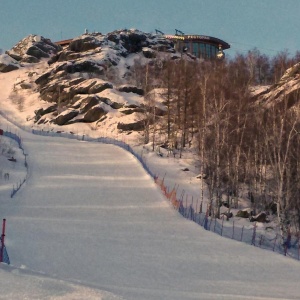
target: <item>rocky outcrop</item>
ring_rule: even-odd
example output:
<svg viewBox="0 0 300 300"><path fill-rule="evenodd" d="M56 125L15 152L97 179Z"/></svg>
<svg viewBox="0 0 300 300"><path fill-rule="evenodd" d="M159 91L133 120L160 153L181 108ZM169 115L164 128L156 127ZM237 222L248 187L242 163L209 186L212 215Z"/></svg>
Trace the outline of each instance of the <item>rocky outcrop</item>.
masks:
<svg viewBox="0 0 300 300"><path fill-rule="evenodd" d="M95 95L90 95L83 99L82 99L81 103L79 108L80 108L81 113L87 113L90 109L100 103L99 98L99 97ZM90 121L93 122L95 121Z"/></svg>
<svg viewBox="0 0 300 300"><path fill-rule="evenodd" d="M37 123L39 121L41 117L45 115L53 112L57 110L57 105L52 105L47 108L46 109L42 108L35 111L35 119Z"/></svg>
<svg viewBox="0 0 300 300"><path fill-rule="evenodd" d="M58 125L64 125L68 123L71 120L76 117L79 113L77 110L70 109L61 114L56 117L52 122Z"/></svg>
<svg viewBox="0 0 300 300"><path fill-rule="evenodd" d="M17 61L34 63L38 62L43 58L48 58L60 51L61 47L53 43L48 39L41 36L35 35L29 35L16 44L12 49L6 52L6 53Z"/></svg>
<svg viewBox="0 0 300 300"><path fill-rule="evenodd" d="M287 101L287 109L294 107L295 105L299 105L300 87L300 63L298 63L287 70L278 83L266 89L254 97L258 102L261 105L266 108L268 108L281 103L284 101Z"/></svg>
<svg viewBox="0 0 300 300"><path fill-rule="evenodd" d="M250 212L249 214L248 210L239 210L236 215L236 217L245 218L249 218L250 216Z"/></svg>
<svg viewBox="0 0 300 300"><path fill-rule="evenodd" d="M84 116L83 121L88 123L97 121L103 116L107 113L102 107L98 106L95 106L93 107L87 111L87 112Z"/></svg>
<svg viewBox="0 0 300 300"><path fill-rule="evenodd" d="M20 66L18 62L14 59L6 54L2 55L0 55L0 72L4 73L9 72L14 70L19 69Z"/></svg>
<svg viewBox="0 0 300 300"><path fill-rule="evenodd" d="M118 123L117 128L118 129L124 131L140 131L144 129L144 121L142 120L140 121L138 121L130 123L124 124L126 123Z"/></svg>
<svg viewBox="0 0 300 300"><path fill-rule="evenodd" d="M118 88L118 91L128 93L133 93L143 96L144 94L144 90L140 88L138 88L135 86L127 85L123 85Z"/></svg>
<svg viewBox="0 0 300 300"><path fill-rule="evenodd" d="M69 50L75 52L83 52L98 48L99 47L101 46L103 38L103 35L100 33L95 33L91 34L85 34L78 38L72 40L69 46Z"/></svg>
<svg viewBox="0 0 300 300"><path fill-rule="evenodd" d="M101 122L112 118L108 114L120 117L120 120L113 122L118 130L127 131L140 130L144 129L143 113L147 104L144 103L144 89L127 83L126 79L131 77L131 67L135 59L142 59L143 63L150 62L158 57L160 51L171 53L175 51L172 42L160 36L135 30L117 30L105 35L98 33L84 34L72 40L68 46L53 53L48 61L49 69L35 79L35 83L38 87L41 99L60 107L65 111L56 116L53 112L47 113L43 110L36 112L36 122L53 122L61 126L76 122ZM157 105L156 118L164 114L163 105ZM38 52L36 42L27 56ZM118 87L114 88L113 84L109 82L107 78L115 80ZM24 57L24 53L15 51L14 54L19 55ZM161 56L166 58L166 53ZM130 54L130 59L126 60Z"/></svg>
<svg viewBox="0 0 300 300"><path fill-rule="evenodd" d="M266 213L264 212L259 213L258 215L250 217L250 222L254 222L267 223L269 222L269 220Z"/></svg>

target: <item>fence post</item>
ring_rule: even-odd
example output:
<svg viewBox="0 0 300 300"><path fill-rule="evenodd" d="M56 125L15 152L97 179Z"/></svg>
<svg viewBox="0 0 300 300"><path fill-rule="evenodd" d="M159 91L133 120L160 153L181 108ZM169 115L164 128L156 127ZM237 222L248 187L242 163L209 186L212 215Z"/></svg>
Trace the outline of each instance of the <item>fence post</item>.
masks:
<svg viewBox="0 0 300 300"><path fill-rule="evenodd" d="M199 211L199 213L202 213L202 209L203 201L201 201Z"/></svg>
<svg viewBox="0 0 300 300"><path fill-rule="evenodd" d="M223 230L224 216L223 214L222 218L222 222L221 231L221 235L222 237Z"/></svg>
<svg viewBox="0 0 300 300"><path fill-rule="evenodd" d="M251 244L255 246L256 231L256 225L257 227L256 221L253 228L253 229L252 243Z"/></svg>
<svg viewBox="0 0 300 300"><path fill-rule="evenodd" d="M244 225L242 228L241 237L241 242L243 238Z"/></svg>
<svg viewBox="0 0 300 300"><path fill-rule="evenodd" d="M233 223L233 228L232 239L234 239L234 220Z"/></svg>
<svg viewBox="0 0 300 300"><path fill-rule="evenodd" d="M274 253L275 249L275 248L278 234L277 233L274 240L273 251Z"/></svg>
<svg viewBox="0 0 300 300"><path fill-rule="evenodd" d="M189 214L188 210L187 201L187 196L186 194L186 199L185 204L186 202L186 207L185 218L188 218L188 212Z"/></svg>
<svg viewBox="0 0 300 300"><path fill-rule="evenodd" d="M298 259L299 261L300 251L300 246L299 235L298 237Z"/></svg>
<svg viewBox="0 0 300 300"><path fill-rule="evenodd" d="M194 216L193 211L194 213L193 202L193 195L192 197L191 210L191 220L195 221L194 220Z"/></svg>
<svg viewBox="0 0 300 300"><path fill-rule="evenodd" d="M5 229L6 219L3 219L2 229L1 242L0 257L0 262L3 262L4 246L5 233Z"/></svg>

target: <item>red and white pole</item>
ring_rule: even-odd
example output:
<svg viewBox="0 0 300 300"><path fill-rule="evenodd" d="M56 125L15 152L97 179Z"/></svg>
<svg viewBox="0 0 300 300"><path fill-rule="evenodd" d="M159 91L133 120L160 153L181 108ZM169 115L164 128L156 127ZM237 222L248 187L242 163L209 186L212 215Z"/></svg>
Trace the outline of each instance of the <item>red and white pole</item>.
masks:
<svg viewBox="0 0 300 300"><path fill-rule="evenodd" d="M3 219L2 229L1 242L0 257L0 262L3 262L4 247L5 231L6 219Z"/></svg>

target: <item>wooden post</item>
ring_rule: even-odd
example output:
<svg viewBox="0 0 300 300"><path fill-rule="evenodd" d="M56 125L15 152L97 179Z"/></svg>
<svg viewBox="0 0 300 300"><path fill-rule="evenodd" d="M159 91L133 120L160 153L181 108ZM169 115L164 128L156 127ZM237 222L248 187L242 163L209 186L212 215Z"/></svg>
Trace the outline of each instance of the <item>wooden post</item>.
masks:
<svg viewBox="0 0 300 300"><path fill-rule="evenodd" d="M223 214L222 218L222 222L221 233L221 237L223 233L223 231L224 217L224 216Z"/></svg>
<svg viewBox="0 0 300 300"><path fill-rule="evenodd" d="M4 246L5 233L5 229L6 219L3 219L2 231L1 240L0 258L0 262L3 262Z"/></svg>
<svg viewBox="0 0 300 300"><path fill-rule="evenodd" d="M256 221L253 228L252 243L251 244L255 246L256 234L256 225L257 227Z"/></svg>
<svg viewBox="0 0 300 300"><path fill-rule="evenodd" d="M241 237L241 242L243 238L244 225L242 228Z"/></svg>
<svg viewBox="0 0 300 300"><path fill-rule="evenodd" d="M273 249L273 253L275 250L275 248L278 234L277 233L274 240Z"/></svg>
<svg viewBox="0 0 300 300"><path fill-rule="evenodd" d="M300 236L300 232L297 233L297 239L298 247L297 251L298 249L298 259L299 261L300 248L300 244L299 240Z"/></svg>

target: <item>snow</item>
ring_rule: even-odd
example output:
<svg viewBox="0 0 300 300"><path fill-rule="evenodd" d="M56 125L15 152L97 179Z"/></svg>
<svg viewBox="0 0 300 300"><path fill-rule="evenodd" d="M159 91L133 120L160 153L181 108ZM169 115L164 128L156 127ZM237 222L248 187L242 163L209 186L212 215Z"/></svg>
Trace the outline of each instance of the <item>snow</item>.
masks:
<svg viewBox="0 0 300 300"><path fill-rule="evenodd" d="M8 55L7 54L4 54L0 55L0 63L7 65L11 64L18 65L18 62L12 58Z"/></svg>
<svg viewBox="0 0 300 300"><path fill-rule="evenodd" d="M32 105L20 112L9 100L10 91L17 78L24 76L23 69L6 74L0 74L1 110L16 122L27 126L25 131L0 116L0 128L18 133L22 138L28 164L28 175L24 163L25 158L16 143L3 136L0 142L8 145L7 149L13 149L17 162L13 164L8 160L10 153L0 157L1 169L11 174L9 181L0 180L0 220L7 219L5 243L12 265L0 264L0 299L113 299L142 300L225 299L299 299L300 290L299 281L300 264L297 260L226 238L205 230L195 223L182 217L171 205L151 178L132 154L116 146L67 138L33 135L28 124L23 122L34 109L35 95L24 100ZM160 178L165 177L167 185L172 186L176 183L196 197L199 193L199 179L195 179L197 169L191 156L188 160L161 157L143 147L137 149ZM27 176L26 182L14 197L10 199L11 185ZM86 124L79 124L73 132L98 135ZM178 171L189 166L189 172Z"/></svg>

